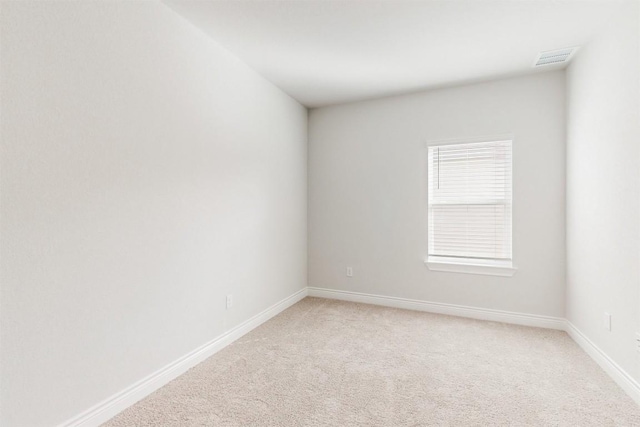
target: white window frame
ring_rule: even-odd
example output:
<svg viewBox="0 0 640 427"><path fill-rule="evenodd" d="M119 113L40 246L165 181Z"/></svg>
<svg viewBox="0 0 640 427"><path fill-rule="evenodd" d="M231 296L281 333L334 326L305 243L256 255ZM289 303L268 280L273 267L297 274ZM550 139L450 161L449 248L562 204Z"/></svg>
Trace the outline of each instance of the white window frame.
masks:
<svg viewBox="0 0 640 427"><path fill-rule="evenodd" d="M509 277L514 275L518 268L514 265L513 218L513 189L514 185L513 180L513 171L515 144L515 137L511 134L505 134L478 138L428 141L425 145L426 151L432 146L436 146L462 144L501 141L511 141L511 159L512 163L511 168L511 193L512 197L511 204L511 237L512 259L508 260L486 260L471 258L464 258L427 255L424 262L430 270L441 272L449 272L498 276ZM429 170L430 166L427 160L427 191L429 191ZM427 222L431 220L430 216L429 202L427 199Z"/></svg>

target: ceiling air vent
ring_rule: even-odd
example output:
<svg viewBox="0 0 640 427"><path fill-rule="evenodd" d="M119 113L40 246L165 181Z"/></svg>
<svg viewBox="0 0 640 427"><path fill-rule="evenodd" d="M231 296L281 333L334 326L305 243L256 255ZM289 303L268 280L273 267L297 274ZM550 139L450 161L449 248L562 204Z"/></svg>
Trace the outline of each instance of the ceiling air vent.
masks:
<svg viewBox="0 0 640 427"><path fill-rule="evenodd" d="M541 52L538 56L534 66L535 67L566 63L567 63L578 49L574 47L556 50Z"/></svg>

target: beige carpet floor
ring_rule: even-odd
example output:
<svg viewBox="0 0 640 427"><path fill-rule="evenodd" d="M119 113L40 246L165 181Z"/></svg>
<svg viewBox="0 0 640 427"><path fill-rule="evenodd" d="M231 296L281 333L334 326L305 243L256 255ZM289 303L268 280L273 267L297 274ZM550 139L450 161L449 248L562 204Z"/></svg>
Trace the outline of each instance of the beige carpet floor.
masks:
<svg viewBox="0 0 640 427"><path fill-rule="evenodd" d="M352 303L312 298L306 298L114 418L103 426L521 426L640 426L640 408L563 332Z"/></svg>

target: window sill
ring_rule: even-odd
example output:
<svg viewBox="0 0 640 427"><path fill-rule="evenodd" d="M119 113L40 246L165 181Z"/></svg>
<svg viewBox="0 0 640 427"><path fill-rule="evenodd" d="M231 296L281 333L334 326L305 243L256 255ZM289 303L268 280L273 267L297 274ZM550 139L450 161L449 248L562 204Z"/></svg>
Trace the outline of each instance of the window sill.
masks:
<svg viewBox="0 0 640 427"><path fill-rule="evenodd" d="M428 268L433 271L486 275L509 277L513 276L517 270L511 261L486 261L458 258L438 257L430 256L424 261Z"/></svg>

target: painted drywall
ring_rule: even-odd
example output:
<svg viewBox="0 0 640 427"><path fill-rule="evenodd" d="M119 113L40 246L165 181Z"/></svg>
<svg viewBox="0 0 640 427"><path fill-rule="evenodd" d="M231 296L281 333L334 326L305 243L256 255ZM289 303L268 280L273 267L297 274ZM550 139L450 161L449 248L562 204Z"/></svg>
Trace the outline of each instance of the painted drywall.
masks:
<svg viewBox="0 0 640 427"><path fill-rule="evenodd" d="M457 1L331 1L317 0L295 1L232 1L164 0L270 80L310 108L461 84L530 72L532 63L539 51L581 44L590 38L601 20L593 1L515 1L511 0Z"/></svg>
<svg viewBox="0 0 640 427"><path fill-rule="evenodd" d="M565 76L563 70L528 76L310 110L309 127L309 286L541 315L564 317L565 295ZM514 260L519 269L512 278L430 271L423 261L427 254L427 164L425 142L434 140L483 137L504 134L515 134L513 145L513 226ZM346 266L353 267L353 277L346 277Z"/></svg>
<svg viewBox="0 0 640 427"><path fill-rule="evenodd" d="M634 333L640 330L640 87L639 3L614 3L602 11L602 21L610 24L610 28L581 49L567 70L567 319L636 380L640 380L640 373ZM611 331L606 330L603 324L603 315L606 311L611 314Z"/></svg>
<svg viewBox="0 0 640 427"><path fill-rule="evenodd" d="M1 149L1 327L2 427L53 426L70 418L182 356L266 308L306 286L306 110L166 6L155 2L19 2L2 2L1 51L2 142ZM234 294L234 308L225 312L225 294Z"/></svg>

